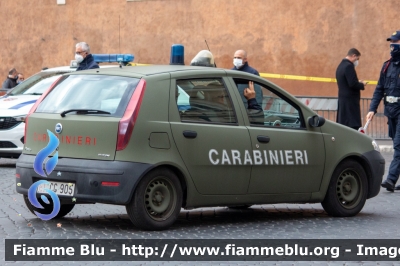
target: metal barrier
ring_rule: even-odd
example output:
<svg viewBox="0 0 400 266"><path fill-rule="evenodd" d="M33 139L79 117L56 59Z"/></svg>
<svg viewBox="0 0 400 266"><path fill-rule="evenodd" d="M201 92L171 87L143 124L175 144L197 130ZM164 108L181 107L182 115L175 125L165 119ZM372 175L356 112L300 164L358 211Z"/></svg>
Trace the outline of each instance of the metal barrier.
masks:
<svg viewBox="0 0 400 266"><path fill-rule="evenodd" d="M336 122L337 110L337 97L318 97L300 96L296 96L297 98L316 112L320 115L329 120ZM369 125L366 133L370 136L375 139L390 139L388 134L388 130L387 119L383 114L384 110L384 106L383 102L381 102L375 115L373 121ZM360 105L361 113L362 125L365 125L366 121L366 116L369 110L369 107L371 102L371 98L361 98Z"/></svg>

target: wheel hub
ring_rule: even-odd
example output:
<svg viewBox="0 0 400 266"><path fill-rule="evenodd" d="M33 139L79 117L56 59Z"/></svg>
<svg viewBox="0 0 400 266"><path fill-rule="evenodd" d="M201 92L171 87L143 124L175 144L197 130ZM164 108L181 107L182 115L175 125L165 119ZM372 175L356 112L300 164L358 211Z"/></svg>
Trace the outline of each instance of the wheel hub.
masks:
<svg viewBox="0 0 400 266"><path fill-rule="evenodd" d="M158 206L160 206L164 198L163 194L161 193L163 192L157 191L154 194L153 199L153 203Z"/></svg>
<svg viewBox="0 0 400 266"><path fill-rule="evenodd" d="M351 193L352 187L350 182L346 182L343 186L343 192L345 195L349 195Z"/></svg>
<svg viewBox="0 0 400 266"><path fill-rule="evenodd" d="M157 220L162 219L169 215L174 199L173 190L170 185L166 180L162 179L157 179L150 182L146 189L145 198L145 203L147 211L152 218Z"/></svg>
<svg viewBox="0 0 400 266"><path fill-rule="evenodd" d="M337 194L339 201L342 205L346 207L350 207L358 203L359 199L359 196L361 192L360 187L360 183L358 175L352 171L346 171L341 174L341 175L338 180L336 188L337 188Z"/></svg>

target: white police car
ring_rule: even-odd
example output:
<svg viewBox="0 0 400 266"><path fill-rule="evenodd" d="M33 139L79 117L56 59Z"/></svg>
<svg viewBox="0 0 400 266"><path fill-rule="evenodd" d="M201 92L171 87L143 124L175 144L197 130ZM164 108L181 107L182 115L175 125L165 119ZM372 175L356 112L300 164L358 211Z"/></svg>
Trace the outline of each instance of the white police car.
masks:
<svg viewBox="0 0 400 266"><path fill-rule="evenodd" d="M70 66L57 67L44 70L30 77L11 90L5 95L0 97L0 158L18 158L22 152L24 143L24 133L25 125L24 120L29 111L34 104L40 97L50 86L54 82L63 74L75 71L78 65L75 60L72 60ZM103 63L101 62L114 63L118 62L124 64L133 61L134 57L130 54L122 54L118 55L114 54L94 54L93 56L96 62ZM105 65L100 68L112 67L116 67L116 65Z"/></svg>

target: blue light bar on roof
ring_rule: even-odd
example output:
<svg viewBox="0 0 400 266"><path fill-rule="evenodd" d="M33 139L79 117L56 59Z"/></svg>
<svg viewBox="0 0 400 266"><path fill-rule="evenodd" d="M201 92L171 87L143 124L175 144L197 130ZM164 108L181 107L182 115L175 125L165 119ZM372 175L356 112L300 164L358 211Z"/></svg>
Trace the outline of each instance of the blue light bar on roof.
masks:
<svg viewBox="0 0 400 266"><path fill-rule="evenodd" d="M131 54L92 54L93 57L95 62L102 63L126 63L131 62L134 60L134 56Z"/></svg>
<svg viewBox="0 0 400 266"><path fill-rule="evenodd" d="M180 44L173 44L171 47L170 61L170 65L184 65L184 46Z"/></svg>

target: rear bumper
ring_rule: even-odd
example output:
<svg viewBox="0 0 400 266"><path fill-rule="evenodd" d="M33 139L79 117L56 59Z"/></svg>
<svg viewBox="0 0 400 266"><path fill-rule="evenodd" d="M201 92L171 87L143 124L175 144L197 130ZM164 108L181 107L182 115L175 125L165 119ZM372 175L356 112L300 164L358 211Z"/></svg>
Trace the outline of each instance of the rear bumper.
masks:
<svg viewBox="0 0 400 266"><path fill-rule="evenodd" d="M150 170L152 165L148 164L128 162L89 160L63 158L59 159L56 167L50 175L46 178L39 175L33 170L33 163L36 156L22 154L19 158L16 165L16 174L20 176L16 180L16 191L21 194L27 195L30 187L33 183L39 180L45 180L72 183L75 183L74 203L105 203L125 205L130 201L133 192L142 176ZM61 203L72 203L72 197L59 196ZM102 186L101 182L119 182L119 186Z"/></svg>
<svg viewBox="0 0 400 266"><path fill-rule="evenodd" d="M368 162L370 170L370 174L368 182L369 185L367 198L371 198L377 196L380 190L380 185L382 182L383 177L385 168L385 160L381 154L381 153L374 150L363 154L363 155L366 161Z"/></svg>

